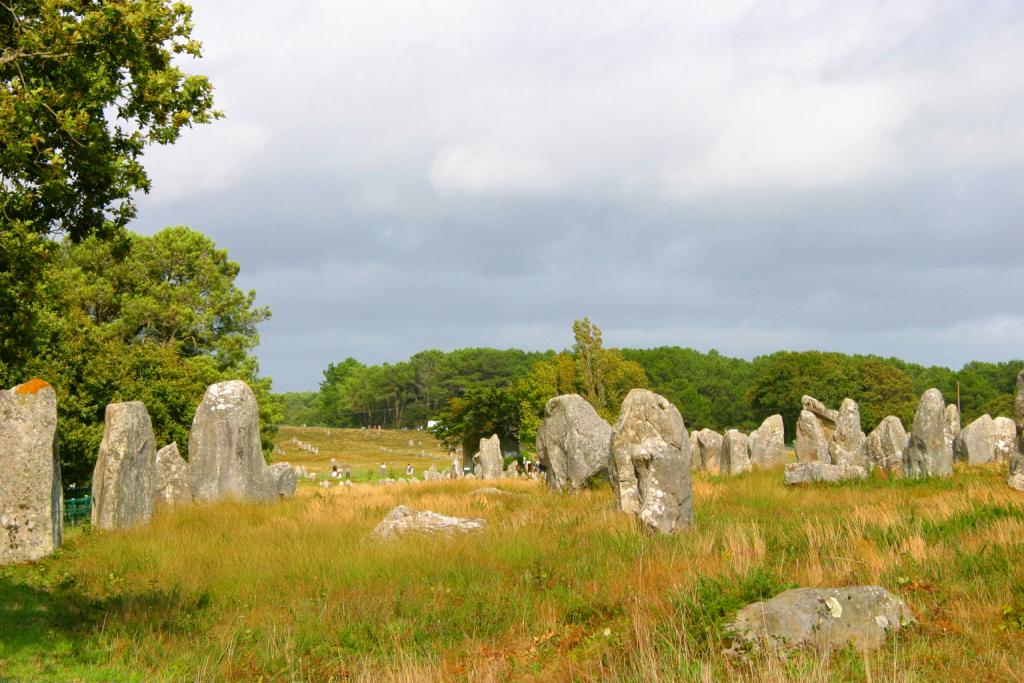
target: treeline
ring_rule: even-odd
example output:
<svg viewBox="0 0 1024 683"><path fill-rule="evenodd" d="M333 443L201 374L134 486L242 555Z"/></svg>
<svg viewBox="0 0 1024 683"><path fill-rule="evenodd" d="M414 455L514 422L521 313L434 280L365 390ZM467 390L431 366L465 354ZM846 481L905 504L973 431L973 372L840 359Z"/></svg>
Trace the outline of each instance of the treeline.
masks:
<svg viewBox="0 0 1024 683"><path fill-rule="evenodd" d="M810 394L835 407L847 396L859 402L864 429L869 432L885 415L897 415L909 428L920 395L930 386L942 390L947 402L956 403L959 395L965 423L985 413L1012 415L1016 377L1024 361L970 362L959 370L915 364L895 358L814 351L798 352L781 351L749 360L678 347L646 349L604 349L600 330L586 318L573 324L574 346L564 351L532 353L519 350L464 349L447 353L435 350L421 352L402 363L366 366L350 358L327 368L319 392L284 394L286 423L342 427L379 425L397 428L423 426L429 420L441 421L435 432L450 445L472 449L478 438L497 432L506 442L521 442L524 451L531 452L546 400L558 394L573 392L583 394L607 420L614 421L624 395L633 387L646 387L668 398L681 410L689 428L753 430L767 415L782 414L789 439L794 435L802 395Z"/></svg>

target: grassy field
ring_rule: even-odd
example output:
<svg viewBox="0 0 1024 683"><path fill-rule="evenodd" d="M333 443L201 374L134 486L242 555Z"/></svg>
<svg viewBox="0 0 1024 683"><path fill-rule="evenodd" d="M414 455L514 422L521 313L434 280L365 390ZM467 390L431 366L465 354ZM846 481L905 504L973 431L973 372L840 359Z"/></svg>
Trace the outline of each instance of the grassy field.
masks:
<svg viewBox="0 0 1024 683"><path fill-rule="evenodd" d="M163 512L146 528L114 533L73 530L59 554L33 565L0 568L0 676L13 680L152 681L504 681L790 680L795 681L1019 681L1024 621L1024 498L1006 488L1001 471L981 467L958 470L953 479L918 482L877 478L862 482L786 490L779 472L759 472L727 479L696 474L694 527L671 537L651 537L614 509L611 491L602 489L571 497L552 494L535 481L500 482L507 496L470 496L485 483L462 481L393 486L305 487L295 499L274 505L236 504L200 505ZM723 623L741 605L794 586L880 584L907 600L920 622L868 656L849 648L822 662L807 654L740 662L723 658ZM397 503L489 521L487 531L476 536L370 542L366 534ZM378 457L365 450L368 466Z"/></svg>
<svg viewBox="0 0 1024 683"><path fill-rule="evenodd" d="M385 463L390 477L405 476L406 465L412 464L419 479L423 471L433 464L440 470L449 468L452 462L446 450L429 431L418 431L309 428L283 426L274 441L276 448L283 452L274 454L275 461L286 461L294 465L302 465L312 473L329 474L331 460L335 459L352 467L352 479L357 482L374 481L381 478L380 465ZM316 446L320 453L313 455L297 446L292 439Z"/></svg>

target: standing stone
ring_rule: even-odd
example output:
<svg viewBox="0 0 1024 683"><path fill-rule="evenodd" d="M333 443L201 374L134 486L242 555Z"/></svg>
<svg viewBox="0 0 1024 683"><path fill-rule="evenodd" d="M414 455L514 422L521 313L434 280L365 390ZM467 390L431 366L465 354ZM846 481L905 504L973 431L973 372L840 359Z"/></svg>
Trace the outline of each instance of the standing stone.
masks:
<svg viewBox="0 0 1024 683"><path fill-rule="evenodd" d="M985 414L964 427L958 434L955 444L955 452L958 460L972 464L983 464L992 462L995 458L995 435L994 422L989 414Z"/></svg>
<svg viewBox="0 0 1024 683"><path fill-rule="evenodd" d="M697 432L698 451L702 469L717 474L721 474L721 454L723 442L723 436L712 430L706 428Z"/></svg>
<svg viewBox="0 0 1024 683"><path fill-rule="evenodd" d="M1011 458L1009 468L1007 483L1009 487L1015 490L1024 492L1024 455L1017 451Z"/></svg>
<svg viewBox="0 0 1024 683"><path fill-rule="evenodd" d="M621 510L637 514L642 522L651 530L667 534L688 526L692 517L692 489L690 469L690 446L683 420L677 408L664 397L644 389L633 389L628 393L611 437L610 479ZM635 492L628 488L635 480Z"/></svg>
<svg viewBox="0 0 1024 683"><path fill-rule="evenodd" d="M1000 416L993 419L994 453L994 458L996 462L1003 463L1008 463L1014 454L1018 451L1017 434L1017 429L1014 421L1008 418Z"/></svg>
<svg viewBox="0 0 1024 683"><path fill-rule="evenodd" d="M1015 409L1015 419L1018 435L1018 452L1024 453L1024 369L1018 375L1016 388L1017 388L1014 405Z"/></svg>
<svg viewBox="0 0 1024 683"><path fill-rule="evenodd" d="M801 401L802 409L811 413L819 420L828 440L830 440L839 420L839 412L833 409L829 409L820 401L808 395L804 395Z"/></svg>
<svg viewBox="0 0 1024 683"><path fill-rule="evenodd" d="M916 478L938 476L947 477L952 476L952 452L946 448L945 435L945 406L941 391L933 388L927 390L923 395L916 412L907 449L904 455L904 472L906 476Z"/></svg>
<svg viewBox="0 0 1024 683"><path fill-rule="evenodd" d="M822 423L814 413L805 409L801 411L796 427L796 434L795 447L798 462L818 462L831 463L831 457L829 449L829 439L822 427Z"/></svg>
<svg viewBox="0 0 1024 683"><path fill-rule="evenodd" d="M503 459L499 437L496 434L489 438L479 440L479 452L473 456L475 475L481 479L501 479L503 472Z"/></svg>
<svg viewBox="0 0 1024 683"><path fill-rule="evenodd" d="M947 446L951 451L954 461L958 459L956 454L955 447L957 437L961 429L961 419L958 407L954 404L948 404L945 410L945 435Z"/></svg>
<svg viewBox="0 0 1024 683"><path fill-rule="evenodd" d="M57 413L56 393L49 384L41 380L34 379L6 391L0 391L0 528L0 564L7 564L34 561L54 552L62 543L63 501L59 454L56 439Z"/></svg>
<svg viewBox="0 0 1024 683"><path fill-rule="evenodd" d="M830 454L832 463L840 465L855 466L863 466L866 462L866 457L864 451L864 444L866 437L862 429L858 403L849 398L844 398L838 413L838 417L830 448Z"/></svg>
<svg viewBox="0 0 1024 683"><path fill-rule="evenodd" d="M453 479L462 479L464 476L464 472L462 463L461 459L453 459L452 461L451 474Z"/></svg>
<svg viewBox="0 0 1024 683"><path fill-rule="evenodd" d="M270 479L273 483L276 494L280 497L285 498L291 497L296 493L298 476L288 462L282 462L276 463L268 467L267 471Z"/></svg>
<svg viewBox="0 0 1024 683"><path fill-rule="evenodd" d="M698 432L694 430L688 432L688 438L690 446L691 458L691 470L702 469L702 460L700 456L700 448L698 436Z"/></svg>
<svg viewBox="0 0 1024 683"><path fill-rule="evenodd" d="M212 385L208 388L195 414L189 440L189 480L194 500L212 501L230 498L270 501L277 497L276 486L269 476L261 448L258 408L255 396L245 381L233 380Z"/></svg>
<svg viewBox="0 0 1024 683"><path fill-rule="evenodd" d="M726 432L724 436L720 459L722 474L735 475L751 471L752 467L749 451L749 437L734 429Z"/></svg>
<svg viewBox="0 0 1024 683"><path fill-rule="evenodd" d="M188 466L180 453L175 441L156 452L156 466L154 480L154 500L157 505L173 505L191 502L192 498L188 482Z"/></svg>
<svg viewBox="0 0 1024 683"><path fill-rule="evenodd" d="M766 419L759 428L752 432L749 437L749 450L751 463L754 467L765 468L780 466L784 463L786 456L783 419L780 415L773 415Z"/></svg>
<svg viewBox="0 0 1024 683"><path fill-rule="evenodd" d="M590 403L577 394L554 397L545 404L544 420L536 436L536 451L539 462L544 466L549 488L560 491L578 491L586 487L591 479L606 472L608 467L612 427L600 417Z"/></svg>
<svg viewBox="0 0 1024 683"><path fill-rule="evenodd" d="M908 435L900 419L894 416L886 416L865 440L866 467L871 468L878 468L890 474L902 473L903 467L903 458L908 442Z"/></svg>
<svg viewBox="0 0 1024 683"><path fill-rule="evenodd" d="M91 524L96 529L120 529L144 524L151 519L155 505L154 486L156 475L156 455L155 438L150 418L144 404L138 401L109 404L105 412L105 428L93 474Z"/></svg>

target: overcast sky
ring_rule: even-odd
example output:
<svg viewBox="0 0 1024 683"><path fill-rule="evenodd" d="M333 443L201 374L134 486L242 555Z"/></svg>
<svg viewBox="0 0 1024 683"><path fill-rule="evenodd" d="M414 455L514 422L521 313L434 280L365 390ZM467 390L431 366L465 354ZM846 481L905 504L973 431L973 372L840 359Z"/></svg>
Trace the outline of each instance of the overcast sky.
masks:
<svg viewBox="0 0 1024 683"><path fill-rule="evenodd" d="M571 345L571 321L588 314L603 329L609 346L678 345L748 357L781 349L819 349L888 355L958 367L968 359L1003 360L1024 356L1024 73L1024 2L948 2L672 2L292 1L192 0L205 58L189 69L210 75L226 119L185 133L180 143L147 155L154 190L141 200L136 230L149 234L167 224L187 224L210 235L242 265L240 283L273 309L273 319L261 327L260 366L280 390L315 389L328 362L353 356L364 362L396 361L425 348L480 346L558 349Z"/></svg>

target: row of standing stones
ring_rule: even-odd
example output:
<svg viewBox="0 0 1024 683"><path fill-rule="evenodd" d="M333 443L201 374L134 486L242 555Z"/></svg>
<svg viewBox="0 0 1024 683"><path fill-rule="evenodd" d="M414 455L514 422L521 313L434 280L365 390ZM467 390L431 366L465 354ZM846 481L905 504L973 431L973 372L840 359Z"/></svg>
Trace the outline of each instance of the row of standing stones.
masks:
<svg viewBox="0 0 1024 683"><path fill-rule="evenodd" d="M230 498L263 501L294 495L297 479L294 471L286 462L267 467L262 454L257 401L248 384L235 380L209 386L195 414L189 438L189 462L184 461L175 442L157 451L151 420L144 403L136 401L111 404L106 407L104 431L93 475L91 523L97 529L118 529L148 523L158 505L220 500ZM0 525L4 539L0 543L0 565L36 560L55 551L62 544L63 502L57 432L57 398L52 386L41 380L33 380L0 393Z"/></svg>
<svg viewBox="0 0 1024 683"><path fill-rule="evenodd" d="M636 516L645 527L658 533L671 533L690 524L692 516L691 467L730 475L784 463L786 455L781 416L772 416L748 436L732 429L723 435L704 429L688 435L679 411L665 398L644 389L633 389L626 398L614 427L605 422L580 395L565 395L549 400L537 439L537 457L546 468L548 487L562 492L583 490L592 479L607 471L619 510ZM896 416L886 417L869 436L862 431L858 404L849 398L835 411L810 396L803 397L795 447L798 462L785 464L785 484L865 478L872 467L914 478L953 475L953 460L975 463L1004 462L1009 465L1008 485L1024 491L1024 458L1017 434L1024 440L1024 370L1018 377L1015 407L1016 421L985 415L961 430L958 407L945 405L940 391L931 388L922 395L909 436ZM793 589L743 608L728 626L734 644L725 654L742 656L757 648L780 650L802 646L828 652L853 642L866 650L879 647L887 635L915 621L910 608L899 598L878 585L849 587Z"/></svg>

